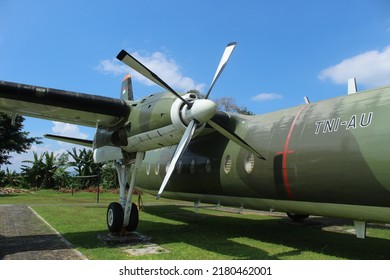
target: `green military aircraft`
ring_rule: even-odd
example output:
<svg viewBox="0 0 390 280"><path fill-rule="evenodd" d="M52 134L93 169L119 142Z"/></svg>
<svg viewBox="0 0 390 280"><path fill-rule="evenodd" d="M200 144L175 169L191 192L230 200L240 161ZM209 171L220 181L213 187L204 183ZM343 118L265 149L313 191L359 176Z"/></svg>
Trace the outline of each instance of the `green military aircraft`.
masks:
<svg viewBox="0 0 390 280"><path fill-rule="evenodd" d="M389 122L390 86L358 93L352 80L348 95L311 104L307 99L304 105L267 114L248 116L218 111L215 103L208 99L211 91L235 47L236 42L227 45L205 98L201 98L193 93L179 94L147 67L123 50L118 54L117 58L142 75L168 91L164 93L159 93L134 101L130 76L126 76L122 83L121 99L117 99L2 81L0 83L0 111L76 124L96 127L96 133L93 141L53 135L45 135L49 138L78 144L93 148L95 162L114 161L120 182L120 202L112 202L107 209L107 225L110 232L134 231L138 224L138 208L131 201L134 187L157 196L199 202L212 203L253 209L286 212L294 220L302 220L312 215L347 218L354 220L357 236L365 239L367 222L390 223L390 128Z"/></svg>

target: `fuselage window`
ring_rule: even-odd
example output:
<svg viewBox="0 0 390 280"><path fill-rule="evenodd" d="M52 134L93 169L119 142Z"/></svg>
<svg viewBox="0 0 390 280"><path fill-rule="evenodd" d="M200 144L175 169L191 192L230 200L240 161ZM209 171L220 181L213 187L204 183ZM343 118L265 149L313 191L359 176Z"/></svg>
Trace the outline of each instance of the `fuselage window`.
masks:
<svg viewBox="0 0 390 280"><path fill-rule="evenodd" d="M151 165L152 164L148 164L146 168L146 174L149 176L150 175Z"/></svg>
<svg viewBox="0 0 390 280"><path fill-rule="evenodd" d="M212 169L210 158L209 160L208 158L205 164L205 167L206 173L211 173Z"/></svg>
<svg viewBox="0 0 390 280"><path fill-rule="evenodd" d="M193 158L190 165L190 170L191 174L195 174L196 172L196 160L197 159Z"/></svg>
<svg viewBox="0 0 390 280"><path fill-rule="evenodd" d="M252 173L252 172L254 168L254 161L255 159L253 154L250 153L249 152L245 158L244 167L246 171L248 174Z"/></svg>
<svg viewBox="0 0 390 280"><path fill-rule="evenodd" d="M167 173L170 166L170 162L171 164L170 159L166 164L165 172Z"/></svg>
<svg viewBox="0 0 390 280"><path fill-rule="evenodd" d="M179 160L177 163L176 168L177 174L181 174L182 170L183 163L182 160Z"/></svg>
<svg viewBox="0 0 390 280"><path fill-rule="evenodd" d="M230 155L228 155L225 157L224 164L224 170L226 174L229 174L231 170L232 160Z"/></svg>

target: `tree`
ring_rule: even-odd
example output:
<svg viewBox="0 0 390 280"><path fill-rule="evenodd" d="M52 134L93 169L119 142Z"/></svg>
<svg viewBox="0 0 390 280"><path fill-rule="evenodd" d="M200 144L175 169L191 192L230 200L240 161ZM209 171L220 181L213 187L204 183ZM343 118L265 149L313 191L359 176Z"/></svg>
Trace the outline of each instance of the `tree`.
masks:
<svg viewBox="0 0 390 280"><path fill-rule="evenodd" d="M30 187L32 187L36 189L41 187L42 183L44 179L44 170L43 155L42 153L39 157L36 152L33 152L33 160L26 160L22 162L26 163L31 164L31 166L23 165L21 166L22 174L23 177L25 182Z"/></svg>
<svg viewBox="0 0 390 280"><path fill-rule="evenodd" d="M57 163L57 168L53 176L55 182L55 186L57 189L70 187L72 183L72 178L69 171L67 171L67 170L69 166L68 162L69 160L69 155L67 152L61 154L57 156L56 165Z"/></svg>
<svg viewBox="0 0 390 280"><path fill-rule="evenodd" d="M10 153L14 152L19 153L26 152L26 150L30 149L32 144L35 143L39 144L42 143L37 137L28 137L29 133L22 130L24 118L21 116L16 116L14 124L12 124L12 120L10 116L4 113L0 113L0 165L6 164L10 164L9 158L11 158Z"/></svg>
<svg viewBox="0 0 390 280"><path fill-rule="evenodd" d="M70 185L71 181L71 176L66 170L67 166L68 168L67 161L68 157L67 154L54 155L54 153L45 151L43 154L39 155L35 152L33 154L33 160L26 160L22 162L30 164L28 165L23 165L21 169L22 169L22 175L25 183L30 187L37 188L56 189Z"/></svg>
<svg viewBox="0 0 390 280"><path fill-rule="evenodd" d="M78 176L88 176L97 175L101 173L102 166L105 164L101 163L95 163L93 159L93 151L89 149L82 149L77 152L76 148L73 148L72 151L68 151L68 154L72 157L74 161L69 162L69 166L73 166L78 174ZM95 179L88 179L83 181L83 188L88 187L94 183L92 182L97 180Z"/></svg>
<svg viewBox="0 0 390 280"><path fill-rule="evenodd" d="M215 100L216 103L218 107L218 110L220 110L228 112L237 113L247 115L254 115L254 113L249 110L245 106L241 107L237 105L235 99L232 97L223 97Z"/></svg>
<svg viewBox="0 0 390 280"><path fill-rule="evenodd" d="M10 187L14 187L19 186L20 182L19 174L18 174L14 171L11 172L8 167L7 169L6 167L6 171L0 170L0 187L6 187L6 186Z"/></svg>
<svg viewBox="0 0 390 280"><path fill-rule="evenodd" d="M58 167L56 160L56 156L54 156L53 152L49 153L50 152L45 152L44 155L43 174L43 183L42 187L45 188L51 188L49 189L55 188L55 184L54 175Z"/></svg>
<svg viewBox="0 0 390 280"><path fill-rule="evenodd" d="M241 107L237 105L235 99L232 97L222 97L214 100L214 101L217 105L218 109L219 110L227 112L236 113L246 115L255 115L254 113L247 109L247 107L243 106ZM205 98L205 94L200 93L198 90L194 89L187 91L187 93L193 93L197 94L199 98L203 99Z"/></svg>
<svg viewBox="0 0 390 280"><path fill-rule="evenodd" d="M247 109L248 108L244 106L242 107L238 107L237 109L237 113L245 115L254 115L256 114L251 111Z"/></svg>
<svg viewBox="0 0 390 280"><path fill-rule="evenodd" d="M116 188L118 185L118 181L116 169L114 168L112 163L107 163L103 165L101 172L101 183L102 187L107 189L112 188Z"/></svg>

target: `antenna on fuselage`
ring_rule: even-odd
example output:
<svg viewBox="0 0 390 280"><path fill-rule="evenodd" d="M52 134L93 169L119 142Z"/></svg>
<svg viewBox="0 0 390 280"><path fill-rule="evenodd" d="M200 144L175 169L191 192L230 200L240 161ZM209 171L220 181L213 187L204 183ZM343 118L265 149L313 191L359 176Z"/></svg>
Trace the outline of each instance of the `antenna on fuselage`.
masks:
<svg viewBox="0 0 390 280"><path fill-rule="evenodd" d="M348 79L348 95L357 93L357 91L356 78L352 78Z"/></svg>

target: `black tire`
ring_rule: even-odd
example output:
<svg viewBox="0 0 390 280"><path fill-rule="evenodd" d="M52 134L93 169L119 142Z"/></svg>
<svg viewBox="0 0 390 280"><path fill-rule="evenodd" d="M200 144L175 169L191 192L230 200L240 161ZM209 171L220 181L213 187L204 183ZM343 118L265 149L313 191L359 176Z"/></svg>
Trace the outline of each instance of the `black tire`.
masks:
<svg viewBox="0 0 390 280"><path fill-rule="evenodd" d="M310 216L308 215L301 214L291 213L287 213L287 216L292 220L295 222L302 222Z"/></svg>
<svg viewBox="0 0 390 280"><path fill-rule="evenodd" d="M136 230L138 226L139 220L139 214L138 209L136 205L137 204L132 203L131 213L130 216L128 225L126 229L127 229L127 231L131 232Z"/></svg>
<svg viewBox="0 0 390 280"><path fill-rule="evenodd" d="M123 225L124 211L121 205L117 202L113 202L111 203L110 203L107 210L107 214L106 218L108 230L113 233L117 233L121 231Z"/></svg>

